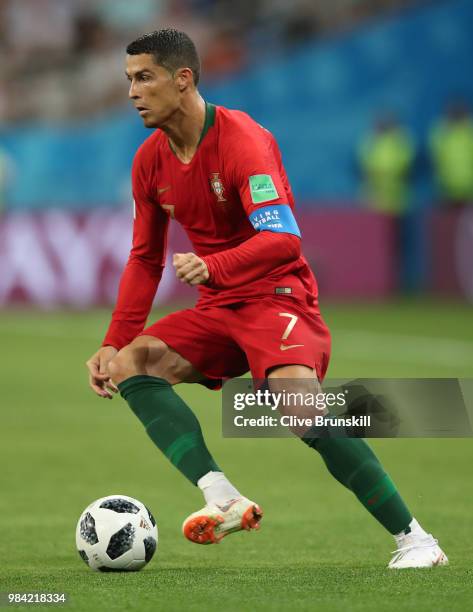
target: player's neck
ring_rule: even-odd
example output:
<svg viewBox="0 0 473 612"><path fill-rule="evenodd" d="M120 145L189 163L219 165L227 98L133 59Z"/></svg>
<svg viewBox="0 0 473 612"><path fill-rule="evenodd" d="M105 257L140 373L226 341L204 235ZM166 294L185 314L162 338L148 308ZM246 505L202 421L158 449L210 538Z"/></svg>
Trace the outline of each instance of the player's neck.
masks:
<svg viewBox="0 0 473 612"><path fill-rule="evenodd" d="M205 102L198 92L185 99L179 109L161 129L167 134L172 149L179 159L185 163L189 163L194 155L196 151L201 138L202 131L204 127L206 111Z"/></svg>

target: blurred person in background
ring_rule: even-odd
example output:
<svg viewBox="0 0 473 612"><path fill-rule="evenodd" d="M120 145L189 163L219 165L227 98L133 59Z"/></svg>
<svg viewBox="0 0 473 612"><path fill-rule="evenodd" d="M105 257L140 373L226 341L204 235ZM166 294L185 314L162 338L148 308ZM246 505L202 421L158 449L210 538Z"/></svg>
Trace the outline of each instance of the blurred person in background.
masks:
<svg viewBox="0 0 473 612"><path fill-rule="evenodd" d="M371 133L366 136L362 142L359 151L359 160L363 177L363 196L368 206L375 211L392 216L395 227L395 249L399 270L399 284L402 289L407 289L409 284L409 243L410 182L415 156L415 147L412 139L407 131L393 114L386 114L377 120Z"/></svg>
<svg viewBox="0 0 473 612"><path fill-rule="evenodd" d="M435 179L443 202L448 205L455 206L461 206L468 203L473 203L473 120L467 104L463 101L455 101L450 103L444 116L439 119L431 128L430 139L430 149Z"/></svg>
<svg viewBox="0 0 473 612"><path fill-rule="evenodd" d="M390 114L382 117L377 121L372 132L365 137L361 144L359 152L359 159L363 175L364 189L364 196L368 205L374 210L396 216L402 216L408 207L410 187L409 182L415 155L415 149L411 137L395 116Z"/></svg>

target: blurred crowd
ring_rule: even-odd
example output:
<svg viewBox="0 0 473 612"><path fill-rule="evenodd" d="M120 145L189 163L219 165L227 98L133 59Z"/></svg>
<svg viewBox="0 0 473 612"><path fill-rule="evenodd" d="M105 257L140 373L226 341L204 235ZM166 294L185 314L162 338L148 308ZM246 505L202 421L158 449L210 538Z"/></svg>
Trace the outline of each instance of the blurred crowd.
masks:
<svg viewBox="0 0 473 612"><path fill-rule="evenodd" d="M147 31L164 27L174 27L186 31L195 42L201 54L204 78L215 79L231 73L300 42L349 28L373 15L419 3L424 0L329 0L317 2L312 0L197 0L0 0L0 122L15 122L33 119L44 120L66 120L90 115L120 104L126 99L126 83L124 79L123 54L127 43Z"/></svg>
<svg viewBox="0 0 473 612"><path fill-rule="evenodd" d="M473 206L473 118L467 105L463 100L455 99L448 104L443 115L431 126L427 143L415 143L408 130L394 114L385 114L376 121L371 132L367 134L361 143L358 153L363 180L362 200L372 209L391 216L393 220L394 246L399 264L399 287L408 292L416 286L412 271L412 261L419 235L415 230L416 220L416 210L413 191L414 175L425 148L429 154L429 168L435 187L436 200L441 206L442 214L457 216L462 209Z"/></svg>
<svg viewBox="0 0 473 612"><path fill-rule="evenodd" d="M407 215L413 203L412 184L416 168L425 149L428 153L430 170L436 185L437 199L447 206L456 208L473 204L473 117L466 101L454 98L446 107L444 113L431 127L425 147L415 142L408 130L394 114L388 113L381 115L375 123L371 132L367 134L361 143L358 153L359 163L363 177L363 199L372 208L385 213L400 217Z"/></svg>

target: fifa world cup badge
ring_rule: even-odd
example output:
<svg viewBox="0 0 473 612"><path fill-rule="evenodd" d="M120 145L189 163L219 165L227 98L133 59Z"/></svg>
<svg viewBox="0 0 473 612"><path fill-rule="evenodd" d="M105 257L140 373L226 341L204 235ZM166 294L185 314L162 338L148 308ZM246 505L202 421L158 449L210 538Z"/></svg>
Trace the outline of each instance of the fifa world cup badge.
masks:
<svg viewBox="0 0 473 612"><path fill-rule="evenodd" d="M214 192L217 197L217 202L224 202L228 201L224 197L224 187L218 172L212 174L210 178L210 184Z"/></svg>

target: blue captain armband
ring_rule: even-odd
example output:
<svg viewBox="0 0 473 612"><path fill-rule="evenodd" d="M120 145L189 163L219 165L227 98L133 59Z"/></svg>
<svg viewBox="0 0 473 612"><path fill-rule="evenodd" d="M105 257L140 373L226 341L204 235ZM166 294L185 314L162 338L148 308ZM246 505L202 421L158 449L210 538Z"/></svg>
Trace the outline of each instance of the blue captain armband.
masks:
<svg viewBox="0 0 473 612"><path fill-rule="evenodd" d="M277 205L269 205L258 209L249 215L249 219L256 231L269 231L279 233L289 233L301 237L301 234L290 206L286 204L279 204Z"/></svg>

